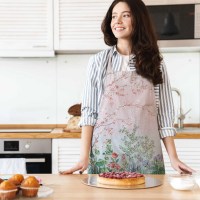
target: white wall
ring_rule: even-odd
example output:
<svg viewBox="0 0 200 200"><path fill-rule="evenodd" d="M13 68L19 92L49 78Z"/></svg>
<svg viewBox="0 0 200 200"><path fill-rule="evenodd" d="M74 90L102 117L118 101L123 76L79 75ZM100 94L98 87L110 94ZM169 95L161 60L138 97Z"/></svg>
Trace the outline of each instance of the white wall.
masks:
<svg viewBox="0 0 200 200"><path fill-rule="evenodd" d="M67 111L70 106L76 103L80 103L87 66L90 55L86 54L76 55L71 55L59 55L54 58L0 58L0 124L13 124L17 123L22 124L30 124L35 123L40 124L66 124L68 115ZM183 96L183 106L184 112L191 108L193 109L191 111L187 116L185 123L200 123L200 108L199 104L200 100L200 53L193 53L163 53L168 70L172 86L178 88L181 92ZM174 93L174 102L177 108L178 97Z"/></svg>
<svg viewBox="0 0 200 200"><path fill-rule="evenodd" d="M67 123L67 118L68 116L67 111L70 106L81 101L81 95L85 79L87 63L90 55L60 55L54 58L0 58L0 124L13 124L17 123L22 124L33 124L31 123L44 124Z"/></svg>
<svg viewBox="0 0 200 200"><path fill-rule="evenodd" d="M186 113L191 107L191 111L187 114L185 119L184 122L187 123L200 123L200 53L196 52L191 52L189 53L184 52L180 53L165 53L163 54L165 62L167 66L168 72L170 79L172 88L173 87L175 87L179 89L182 95L182 105L184 113ZM173 96L174 100L176 115L179 107L179 98L176 93L173 92Z"/></svg>

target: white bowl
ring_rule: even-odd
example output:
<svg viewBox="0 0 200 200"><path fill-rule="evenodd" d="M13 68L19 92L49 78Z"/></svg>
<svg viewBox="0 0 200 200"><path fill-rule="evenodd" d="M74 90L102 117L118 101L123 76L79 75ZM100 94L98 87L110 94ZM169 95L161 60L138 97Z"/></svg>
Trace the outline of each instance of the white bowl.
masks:
<svg viewBox="0 0 200 200"><path fill-rule="evenodd" d="M192 175L186 174L172 174L174 175L169 175L168 178L170 184L173 189L180 190L190 190L194 189L195 183L194 177Z"/></svg>
<svg viewBox="0 0 200 200"><path fill-rule="evenodd" d="M192 174L197 185L200 187L200 172L195 172Z"/></svg>

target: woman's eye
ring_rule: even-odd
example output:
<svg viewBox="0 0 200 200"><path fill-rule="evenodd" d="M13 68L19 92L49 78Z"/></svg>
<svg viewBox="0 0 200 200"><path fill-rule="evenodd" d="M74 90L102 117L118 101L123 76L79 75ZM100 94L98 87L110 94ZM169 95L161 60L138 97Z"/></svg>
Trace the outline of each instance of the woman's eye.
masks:
<svg viewBox="0 0 200 200"><path fill-rule="evenodd" d="M116 17L117 16L112 16L112 19L115 19Z"/></svg>
<svg viewBox="0 0 200 200"><path fill-rule="evenodd" d="M125 14L124 13L123 17L127 18L131 16L129 14Z"/></svg>

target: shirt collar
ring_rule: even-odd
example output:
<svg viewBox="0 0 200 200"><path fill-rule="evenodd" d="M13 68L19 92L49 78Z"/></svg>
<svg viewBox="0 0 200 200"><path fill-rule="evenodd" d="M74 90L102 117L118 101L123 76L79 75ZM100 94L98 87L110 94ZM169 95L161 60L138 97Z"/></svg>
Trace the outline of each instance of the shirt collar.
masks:
<svg viewBox="0 0 200 200"><path fill-rule="evenodd" d="M117 50L116 46L115 44L112 48L112 56L115 55L119 55L119 54ZM133 59L135 56L135 54L131 54L130 59Z"/></svg>
<svg viewBox="0 0 200 200"><path fill-rule="evenodd" d="M117 50L116 46L115 44L112 48L112 55L116 55L118 53Z"/></svg>

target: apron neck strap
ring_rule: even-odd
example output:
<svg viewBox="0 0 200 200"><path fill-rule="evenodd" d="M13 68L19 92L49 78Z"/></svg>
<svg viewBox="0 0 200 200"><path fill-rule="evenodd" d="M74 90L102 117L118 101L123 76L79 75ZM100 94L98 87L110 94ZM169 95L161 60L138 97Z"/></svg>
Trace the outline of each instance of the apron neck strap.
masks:
<svg viewBox="0 0 200 200"><path fill-rule="evenodd" d="M113 73L112 64L112 58L113 52L113 48L112 48L109 53L108 56L108 61L106 73L107 74Z"/></svg>

